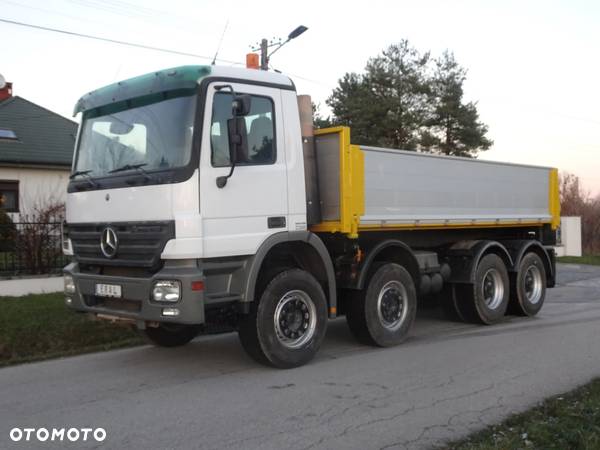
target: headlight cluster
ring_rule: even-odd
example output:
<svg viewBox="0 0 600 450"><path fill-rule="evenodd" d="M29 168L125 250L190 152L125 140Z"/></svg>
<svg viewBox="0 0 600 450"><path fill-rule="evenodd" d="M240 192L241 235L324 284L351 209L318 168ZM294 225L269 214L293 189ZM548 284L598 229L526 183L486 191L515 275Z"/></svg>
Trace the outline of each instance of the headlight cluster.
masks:
<svg viewBox="0 0 600 450"><path fill-rule="evenodd" d="M73 277L70 275L64 275L64 290L65 294L74 294L76 291L76 286Z"/></svg>
<svg viewBox="0 0 600 450"><path fill-rule="evenodd" d="M152 300L159 302L176 302L180 300L181 296L181 285L179 281L173 280L159 280L154 283L152 291Z"/></svg>
<svg viewBox="0 0 600 450"><path fill-rule="evenodd" d="M64 238L62 244L62 246L63 254L67 256L73 256L73 252L72 243L70 239L68 238Z"/></svg>

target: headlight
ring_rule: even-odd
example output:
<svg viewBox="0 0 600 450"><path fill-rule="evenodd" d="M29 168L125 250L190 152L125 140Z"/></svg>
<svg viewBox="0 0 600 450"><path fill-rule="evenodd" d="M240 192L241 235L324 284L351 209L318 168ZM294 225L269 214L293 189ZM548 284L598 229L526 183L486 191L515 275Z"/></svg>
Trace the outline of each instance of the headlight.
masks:
<svg viewBox="0 0 600 450"><path fill-rule="evenodd" d="M73 251L71 239L67 238L63 240L62 246L63 254L67 256L73 256Z"/></svg>
<svg viewBox="0 0 600 450"><path fill-rule="evenodd" d="M160 280L155 282L152 291L152 297L154 301L163 302L176 302L180 299L181 291L181 286L179 281L169 280Z"/></svg>
<svg viewBox="0 0 600 450"><path fill-rule="evenodd" d="M74 280L72 276L70 275L64 275L64 292L67 294L73 294L76 292L76 288Z"/></svg>

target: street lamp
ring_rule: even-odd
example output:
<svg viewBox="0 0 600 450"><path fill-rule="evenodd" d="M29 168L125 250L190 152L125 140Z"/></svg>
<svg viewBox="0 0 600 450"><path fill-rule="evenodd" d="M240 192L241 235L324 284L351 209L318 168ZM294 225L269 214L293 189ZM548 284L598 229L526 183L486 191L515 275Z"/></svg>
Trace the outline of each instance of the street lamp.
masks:
<svg viewBox="0 0 600 450"><path fill-rule="evenodd" d="M270 42L266 39L262 39L260 44L261 58L261 70L268 70L268 65L270 57L284 45L291 40L296 38L309 29L306 26L300 25L291 32L289 34L286 40L282 42L280 39L278 42ZM268 49L273 46L278 46L270 53L268 53ZM259 49L253 49L253 51L258 50Z"/></svg>

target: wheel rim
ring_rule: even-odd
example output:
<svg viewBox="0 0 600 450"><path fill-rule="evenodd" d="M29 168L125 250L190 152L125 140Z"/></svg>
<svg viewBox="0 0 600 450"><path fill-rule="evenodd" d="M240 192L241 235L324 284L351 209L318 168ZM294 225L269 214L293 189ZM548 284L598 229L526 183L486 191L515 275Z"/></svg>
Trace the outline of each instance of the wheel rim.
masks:
<svg viewBox="0 0 600 450"><path fill-rule="evenodd" d="M483 278L482 285L483 295L485 303L490 309L496 309L502 303L504 295L504 284L501 276L498 270L494 268L490 268L485 274Z"/></svg>
<svg viewBox="0 0 600 450"><path fill-rule="evenodd" d="M311 340L315 333L317 317L316 316L316 307L313 301L306 292L299 290L294 290L288 292L281 297L276 307L274 318L274 322L277 339L284 346L291 349L296 349L301 347Z"/></svg>
<svg viewBox="0 0 600 450"><path fill-rule="evenodd" d="M541 300L543 287L541 271L537 266L532 265L527 268L525 273L524 280L524 285L525 295L528 301L532 304L537 304Z"/></svg>
<svg viewBox="0 0 600 450"><path fill-rule="evenodd" d="M385 328L394 331L400 328L406 316L408 308L408 297L406 289L403 284L398 281L390 281L382 287L377 300L377 311L380 322Z"/></svg>

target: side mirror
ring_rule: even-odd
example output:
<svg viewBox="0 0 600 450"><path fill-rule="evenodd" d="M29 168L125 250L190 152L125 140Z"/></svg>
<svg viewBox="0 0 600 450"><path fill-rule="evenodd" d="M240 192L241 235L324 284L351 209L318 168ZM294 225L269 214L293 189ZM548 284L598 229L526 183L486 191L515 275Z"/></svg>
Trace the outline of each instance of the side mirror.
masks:
<svg viewBox="0 0 600 450"><path fill-rule="evenodd" d="M251 107L251 96L247 94L242 94L240 95L236 95L233 100L232 105L232 115L235 117L240 117L248 115L250 111Z"/></svg>
<svg viewBox="0 0 600 450"><path fill-rule="evenodd" d="M227 124L228 126L228 137L229 143L230 159L232 166L237 163L241 156L245 157L248 148L247 135L246 122L243 117L235 117L228 120Z"/></svg>
<svg viewBox="0 0 600 450"><path fill-rule="evenodd" d="M245 160L248 153L247 133L246 124L244 117L237 116L227 120L228 132L229 148L231 167L229 174L226 176L221 176L217 178L216 183L218 188L222 188L227 184L227 180L233 175L236 164L242 155Z"/></svg>

